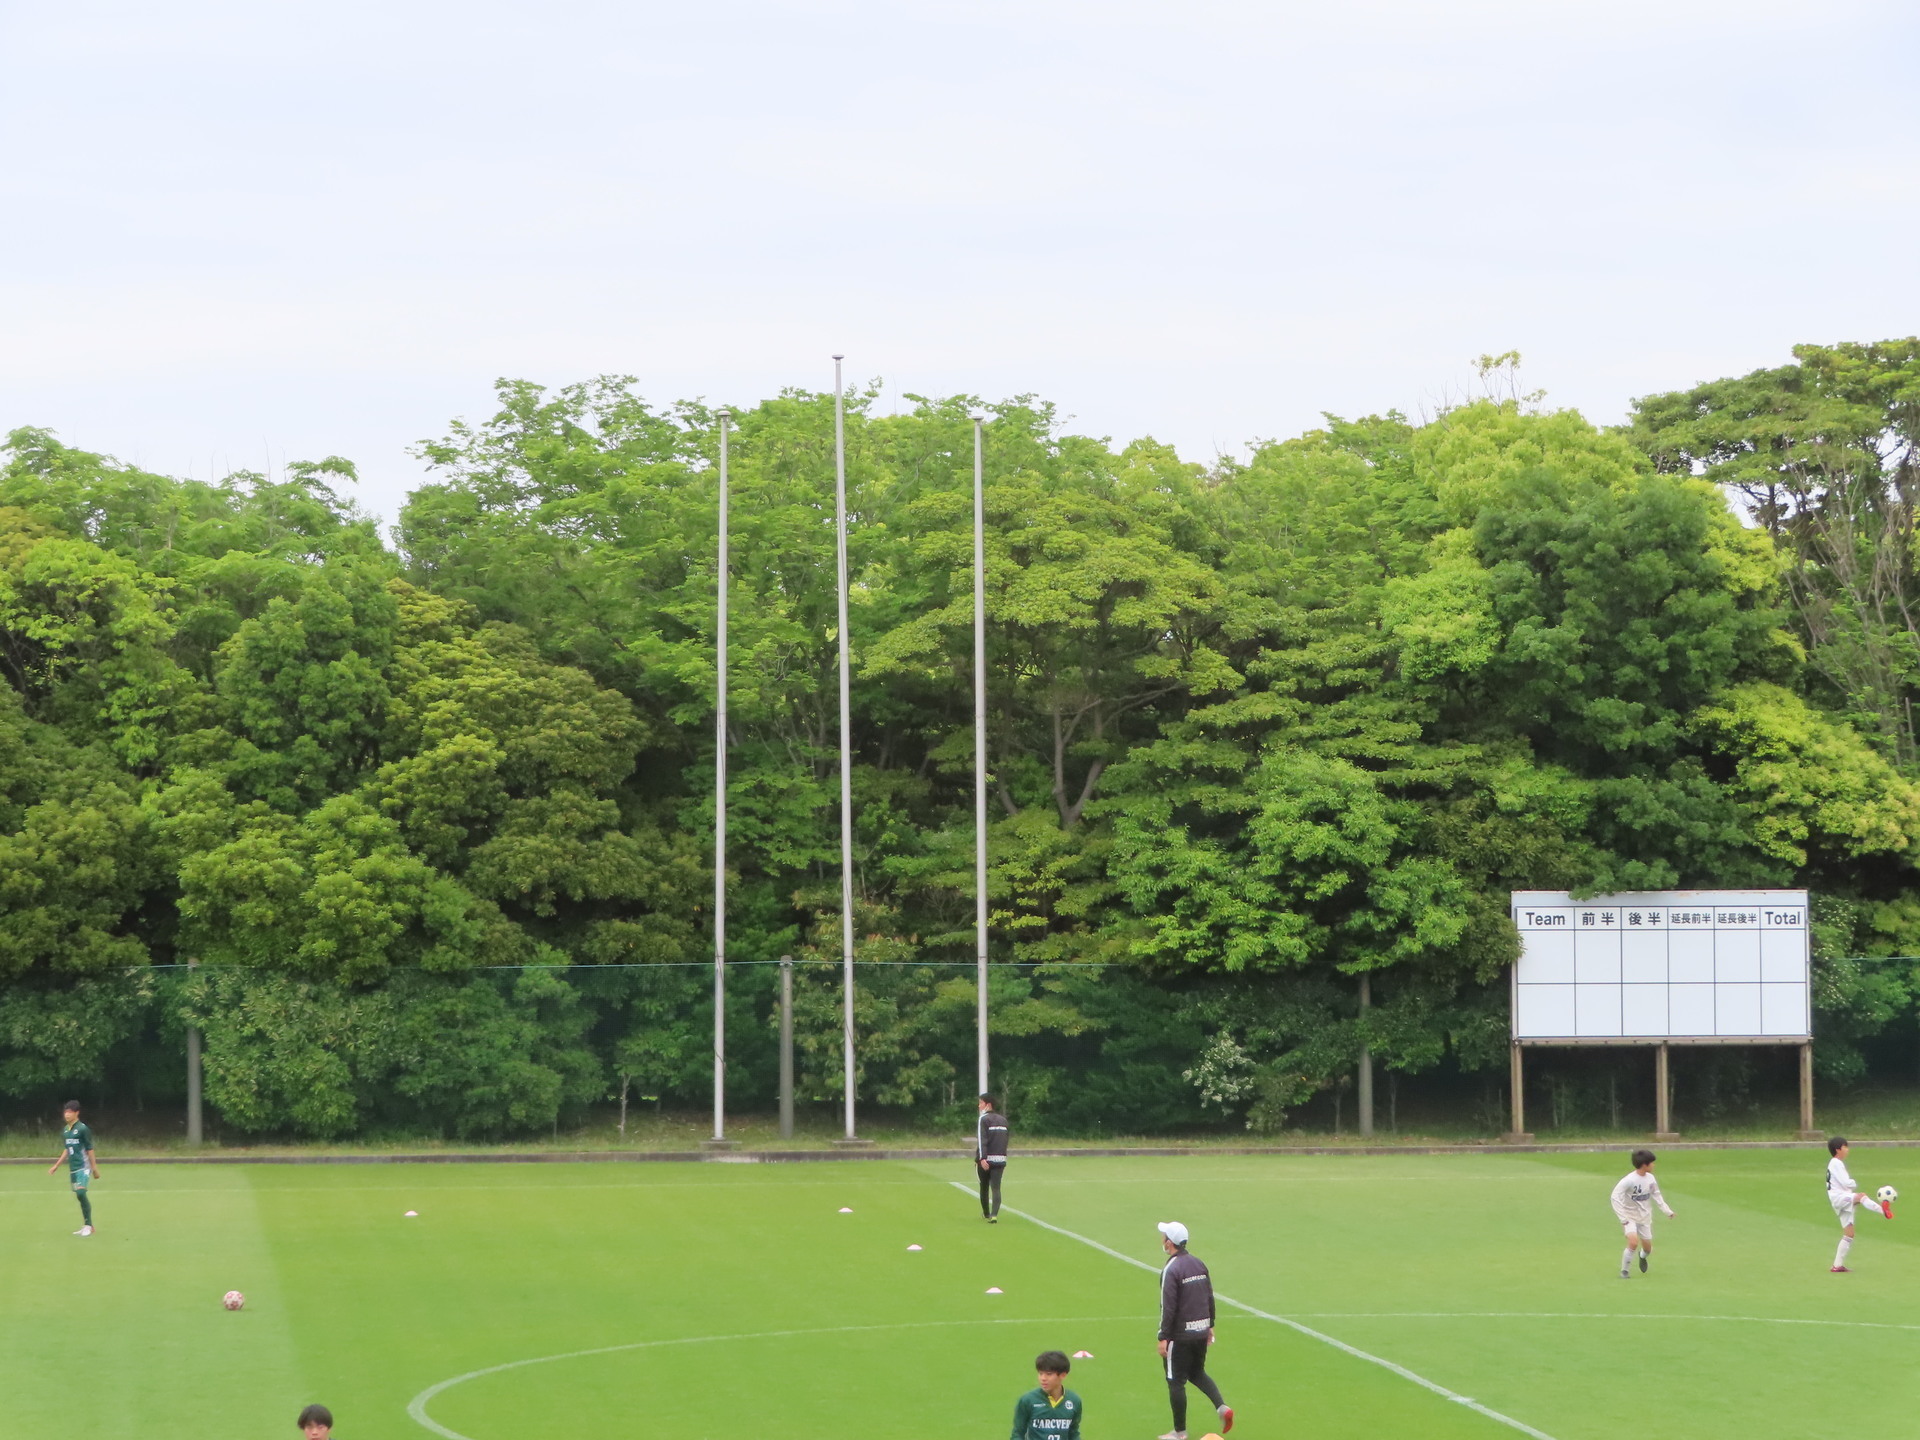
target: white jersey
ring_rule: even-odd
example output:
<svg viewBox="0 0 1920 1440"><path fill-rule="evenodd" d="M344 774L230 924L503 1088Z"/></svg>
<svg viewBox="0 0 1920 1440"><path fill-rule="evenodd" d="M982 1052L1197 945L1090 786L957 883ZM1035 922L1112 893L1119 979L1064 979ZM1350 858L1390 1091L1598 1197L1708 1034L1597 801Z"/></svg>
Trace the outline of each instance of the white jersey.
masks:
<svg viewBox="0 0 1920 1440"><path fill-rule="evenodd" d="M1613 1209L1622 1219L1651 1220L1651 1206L1656 1205L1668 1216L1675 1214L1664 1201L1658 1182L1651 1173L1645 1174L1634 1171L1622 1178L1613 1189L1611 1199Z"/></svg>
<svg viewBox="0 0 1920 1440"><path fill-rule="evenodd" d="M1860 1193L1843 1160L1837 1155L1828 1161L1826 1182L1829 1200L1835 1202L1843 1200L1850 1202L1856 1194Z"/></svg>

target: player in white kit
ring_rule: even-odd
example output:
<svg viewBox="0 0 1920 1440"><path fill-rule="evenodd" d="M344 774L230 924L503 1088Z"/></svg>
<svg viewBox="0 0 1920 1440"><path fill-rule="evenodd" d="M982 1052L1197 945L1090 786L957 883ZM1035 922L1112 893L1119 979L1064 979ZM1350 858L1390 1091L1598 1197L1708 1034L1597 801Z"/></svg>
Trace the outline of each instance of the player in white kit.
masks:
<svg viewBox="0 0 1920 1440"><path fill-rule="evenodd" d="M1842 1226L1843 1234L1830 1273L1850 1273L1844 1262L1854 1242L1854 1213L1856 1205L1893 1219L1891 1204L1877 1201L1859 1190L1849 1172L1845 1162L1849 1147L1845 1137L1833 1136L1828 1143L1830 1158L1827 1168L1826 1182L1828 1199Z"/></svg>
<svg viewBox="0 0 1920 1440"><path fill-rule="evenodd" d="M1648 1269L1652 1245L1652 1207L1656 1204L1667 1217L1674 1218L1675 1212L1666 1204L1652 1170L1657 1157L1651 1151L1640 1149L1632 1153L1633 1170L1621 1179L1612 1190L1611 1201L1613 1209L1623 1227L1626 1243L1622 1257L1621 1278L1629 1278L1637 1250L1640 1270L1645 1273Z"/></svg>

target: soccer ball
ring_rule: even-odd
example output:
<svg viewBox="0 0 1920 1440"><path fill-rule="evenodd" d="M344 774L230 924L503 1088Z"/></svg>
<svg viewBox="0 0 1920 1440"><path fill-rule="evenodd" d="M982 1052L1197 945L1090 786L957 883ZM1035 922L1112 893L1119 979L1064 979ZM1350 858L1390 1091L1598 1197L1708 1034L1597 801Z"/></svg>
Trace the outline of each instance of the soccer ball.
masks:
<svg viewBox="0 0 1920 1440"><path fill-rule="evenodd" d="M238 1311L243 1308L245 1301L244 1295L239 1290L231 1290L223 1296L223 1307L229 1311Z"/></svg>
<svg viewBox="0 0 1920 1440"><path fill-rule="evenodd" d="M1883 1203L1892 1201L1898 1198L1898 1191L1892 1185L1883 1185L1876 1193L1876 1198Z"/></svg>

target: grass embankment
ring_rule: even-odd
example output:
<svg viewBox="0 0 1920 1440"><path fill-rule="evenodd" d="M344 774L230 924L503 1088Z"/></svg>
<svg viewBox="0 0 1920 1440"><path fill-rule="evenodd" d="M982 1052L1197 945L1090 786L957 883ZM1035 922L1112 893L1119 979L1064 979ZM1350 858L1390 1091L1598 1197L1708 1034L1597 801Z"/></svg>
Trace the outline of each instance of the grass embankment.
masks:
<svg viewBox="0 0 1920 1440"><path fill-rule="evenodd" d="M524 1154L697 1153L712 1131L710 1114L679 1112L630 1112L624 1136L613 1113L594 1113L587 1122L540 1136L495 1142L393 1133L332 1142L222 1134L210 1126L207 1145L196 1149L185 1144L183 1119L167 1111L121 1112L103 1107L88 1112L101 1143L103 1164L119 1157L183 1158L195 1154L261 1158L483 1153ZM1060 1135L1016 1129L1016 1147L1025 1149L1182 1148L1200 1152L1251 1147L1305 1148L1386 1146L1495 1145L1499 1140L1482 1125L1425 1115L1390 1126L1383 1112L1371 1140L1346 1129L1305 1128L1265 1134L1239 1129L1197 1134L1112 1133ZM1864 1139L1920 1141L1920 1088L1878 1087L1822 1099L1815 1116L1822 1129ZM1779 1142L1793 1139L1799 1117L1791 1102L1763 1102L1741 1112L1709 1118L1679 1114L1675 1118L1684 1140L1698 1142ZM730 1116L727 1134L746 1152L832 1152L843 1135L837 1112L797 1116L795 1135L783 1139L771 1114ZM969 1128L940 1127L875 1110L861 1119L859 1135L884 1150L958 1150L973 1143ZM1528 1119L1537 1144L1629 1144L1651 1131L1651 1117L1624 1116L1619 1127L1582 1121L1554 1128L1537 1109ZM58 1116L18 1118L0 1133L0 1160L55 1155Z"/></svg>

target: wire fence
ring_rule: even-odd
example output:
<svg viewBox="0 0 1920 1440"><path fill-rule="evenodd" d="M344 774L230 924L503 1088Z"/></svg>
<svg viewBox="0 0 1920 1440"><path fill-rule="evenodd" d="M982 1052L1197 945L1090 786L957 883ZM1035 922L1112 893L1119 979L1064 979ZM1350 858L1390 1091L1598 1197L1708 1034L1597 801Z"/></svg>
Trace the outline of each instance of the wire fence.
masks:
<svg viewBox="0 0 1920 1440"><path fill-rule="evenodd" d="M702 961L538 964L499 964L419 972L445 975L531 971L578 972L690 970L710 972L716 967L711 959ZM991 973L1030 973L1038 971L1077 973L1116 968L1130 968L1123 962L1100 961L1082 962L1027 962L989 961ZM164 971L188 972L274 970L280 967L171 962L117 968L107 973L140 974ZM858 959L853 962L854 970L896 968L945 968L973 972L978 968L976 959L950 961L930 960L875 961ZM729 960L723 963L725 969L777 968L783 965L842 968L844 962L838 957L814 956L777 960ZM388 973L420 970L417 966L395 966Z"/></svg>

